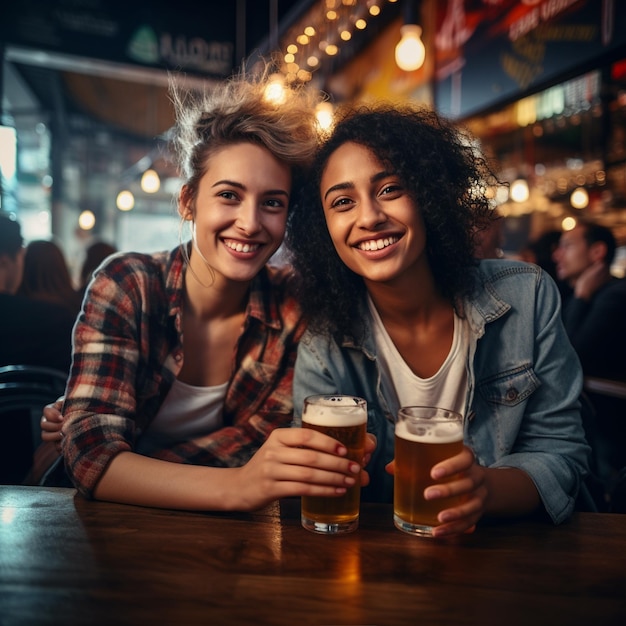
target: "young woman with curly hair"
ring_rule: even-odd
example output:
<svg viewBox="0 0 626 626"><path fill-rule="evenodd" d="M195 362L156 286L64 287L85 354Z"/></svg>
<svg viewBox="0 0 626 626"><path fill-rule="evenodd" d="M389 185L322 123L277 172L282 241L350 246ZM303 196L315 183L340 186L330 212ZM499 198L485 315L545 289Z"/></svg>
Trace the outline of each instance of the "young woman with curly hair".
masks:
<svg viewBox="0 0 626 626"><path fill-rule="evenodd" d="M380 104L343 111L315 158L309 183L291 216L290 241L302 282L299 295L309 326L300 343L294 379L294 407L297 422L306 395L339 392L364 397L368 404L368 430L376 435L379 444L368 466L370 482L363 495L365 499L391 501L394 420L401 405L438 405L464 415L464 452L432 467L433 484L424 491L428 500L463 494L464 504L439 511L435 537L473 531L480 518L521 516L544 510L556 524L569 517L586 470L588 453L580 418L581 369L560 321L558 292L552 280L535 265L503 260L476 260L473 255L475 233L488 226L494 212L485 190L496 181L471 140L434 113L414 108Z"/></svg>

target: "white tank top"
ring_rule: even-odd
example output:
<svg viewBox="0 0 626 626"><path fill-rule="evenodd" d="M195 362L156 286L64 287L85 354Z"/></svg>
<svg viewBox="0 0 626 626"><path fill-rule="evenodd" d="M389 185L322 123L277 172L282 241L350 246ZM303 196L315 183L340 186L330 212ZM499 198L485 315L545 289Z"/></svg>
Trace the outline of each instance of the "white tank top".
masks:
<svg viewBox="0 0 626 626"><path fill-rule="evenodd" d="M414 405L437 406L465 415L468 384L466 367L469 348L469 338L466 320L459 318L455 312L453 339L450 351L440 368L432 377L422 378L414 374L402 357L388 334L372 301L368 296L368 304L372 319L373 332L384 393L396 399L400 407Z"/></svg>
<svg viewBox="0 0 626 626"><path fill-rule="evenodd" d="M205 435L218 429L223 426L223 406L228 385L228 381L220 385L204 387L193 386L180 381L175 380L156 416L139 438L136 452L145 453L155 446L160 447L189 439L195 437Z"/></svg>

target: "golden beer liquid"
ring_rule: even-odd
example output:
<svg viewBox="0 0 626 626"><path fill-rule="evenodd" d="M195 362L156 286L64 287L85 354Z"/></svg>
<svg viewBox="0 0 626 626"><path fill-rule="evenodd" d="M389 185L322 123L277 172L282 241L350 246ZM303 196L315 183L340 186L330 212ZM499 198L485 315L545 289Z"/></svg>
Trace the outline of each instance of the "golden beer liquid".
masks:
<svg viewBox="0 0 626 626"><path fill-rule="evenodd" d="M438 443L436 438L427 438L426 443L413 438L409 439L398 435L402 428L396 425L395 446L394 492L394 514L406 523L422 526L439 526L437 516L440 511L459 505L463 500L463 496L458 496L428 501L424 499L423 492L429 485L442 484L456 479L456 475L435 481L430 476L430 471L434 465L461 452L463 448L462 430L459 426L459 439L455 441L444 440L444 443Z"/></svg>
<svg viewBox="0 0 626 626"><path fill-rule="evenodd" d="M310 520L324 524L341 524L350 522L358 518L360 502L360 492L361 486L357 476L357 481L355 485L347 488L346 492L343 496L327 497L302 496L302 515ZM361 464L363 458L366 433L366 414L364 413L364 423L344 427L340 426L325 426L302 422L302 428L310 428L323 433L341 442L347 449L347 458ZM337 421L342 421L339 416Z"/></svg>

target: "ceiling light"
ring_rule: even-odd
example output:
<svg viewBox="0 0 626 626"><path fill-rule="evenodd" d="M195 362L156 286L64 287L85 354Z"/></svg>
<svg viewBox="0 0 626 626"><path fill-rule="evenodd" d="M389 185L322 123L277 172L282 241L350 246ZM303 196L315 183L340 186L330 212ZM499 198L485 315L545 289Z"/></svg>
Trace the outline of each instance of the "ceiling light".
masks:
<svg viewBox="0 0 626 626"><path fill-rule="evenodd" d="M511 184L510 191L510 199L515 202L520 203L527 201L529 197L529 190L528 183L525 179L521 178L516 180Z"/></svg>
<svg viewBox="0 0 626 626"><path fill-rule="evenodd" d="M319 125L321 129L325 131L331 128L333 121L334 110L332 104L326 101L327 102L320 102L316 107L315 115Z"/></svg>
<svg viewBox="0 0 626 626"><path fill-rule="evenodd" d="M567 231L571 230L576 227L578 221L574 218L569 216L563 219L561 223L562 230Z"/></svg>
<svg viewBox="0 0 626 626"><path fill-rule="evenodd" d="M284 80L283 76L280 74L274 74L269 77L268 85L266 85L264 95L265 99L275 104L283 104L286 99Z"/></svg>
<svg viewBox="0 0 626 626"><path fill-rule="evenodd" d="M116 205L119 210L124 211L129 211L133 209L135 202L133 194L128 190L121 190L117 196L116 201Z"/></svg>
<svg viewBox="0 0 626 626"><path fill-rule="evenodd" d="M570 197L570 202L572 206L577 209L583 209L587 207L589 203L589 196L587 190L583 187L578 187L574 189Z"/></svg>
<svg viewBox="0 0 626 626"><path fill-rule="evenodd" d="M143 174L141 180L141 189L146 193L155 193L159 190L160 186L160 179L158 173L153 169L147 169Z"/></svg>
<svg viewBox="0 0 626 626"><path fill-rule="evenodd" d="M396 45L395 52L395 60L399 68L405 71L413 71L418 69L423 65L425 58L425 47L421 39L422 28L415 24L406 24L401 27L401 41Z"/></svg>
<svg viewBox="0 0 626 626"><path fill-rule="evenodd" d="M78 224L81 230L91 230L95 225L96 220L95 216L93 212L89 210L85 210L80 213L78 220Z"/></svg>

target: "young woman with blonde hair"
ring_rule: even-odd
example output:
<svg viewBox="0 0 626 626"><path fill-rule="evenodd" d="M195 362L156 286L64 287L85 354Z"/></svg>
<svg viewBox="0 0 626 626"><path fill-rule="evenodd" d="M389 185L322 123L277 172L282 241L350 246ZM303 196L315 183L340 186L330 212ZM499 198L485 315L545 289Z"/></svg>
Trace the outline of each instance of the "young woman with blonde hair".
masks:
<svg viewBox="0 0 626 626"><path fill-rule="evenodd" d="M346 451L337 441L314 431L288 428L292 418L292 382L297 343L305 327L291 291L291 270L272 268L268 263L283 241L293 190L316 147L313 104L307 92L287 91L285 103L273 104L264 97L264 81L239 77L201 97L172 89L177 116L175 143L184 182L179 195L178 212L191 229L191 241L168 253L117 255L97 271L88 289L74 336L74 358L63 409L62 448L67 474L85 497L159 507L207 510L252 510L284 496L340 494L361 478L361 466L344 458ZM48 440L57 440L59 415L49 406L43 414L54 423L42 424Z"/></svg>

